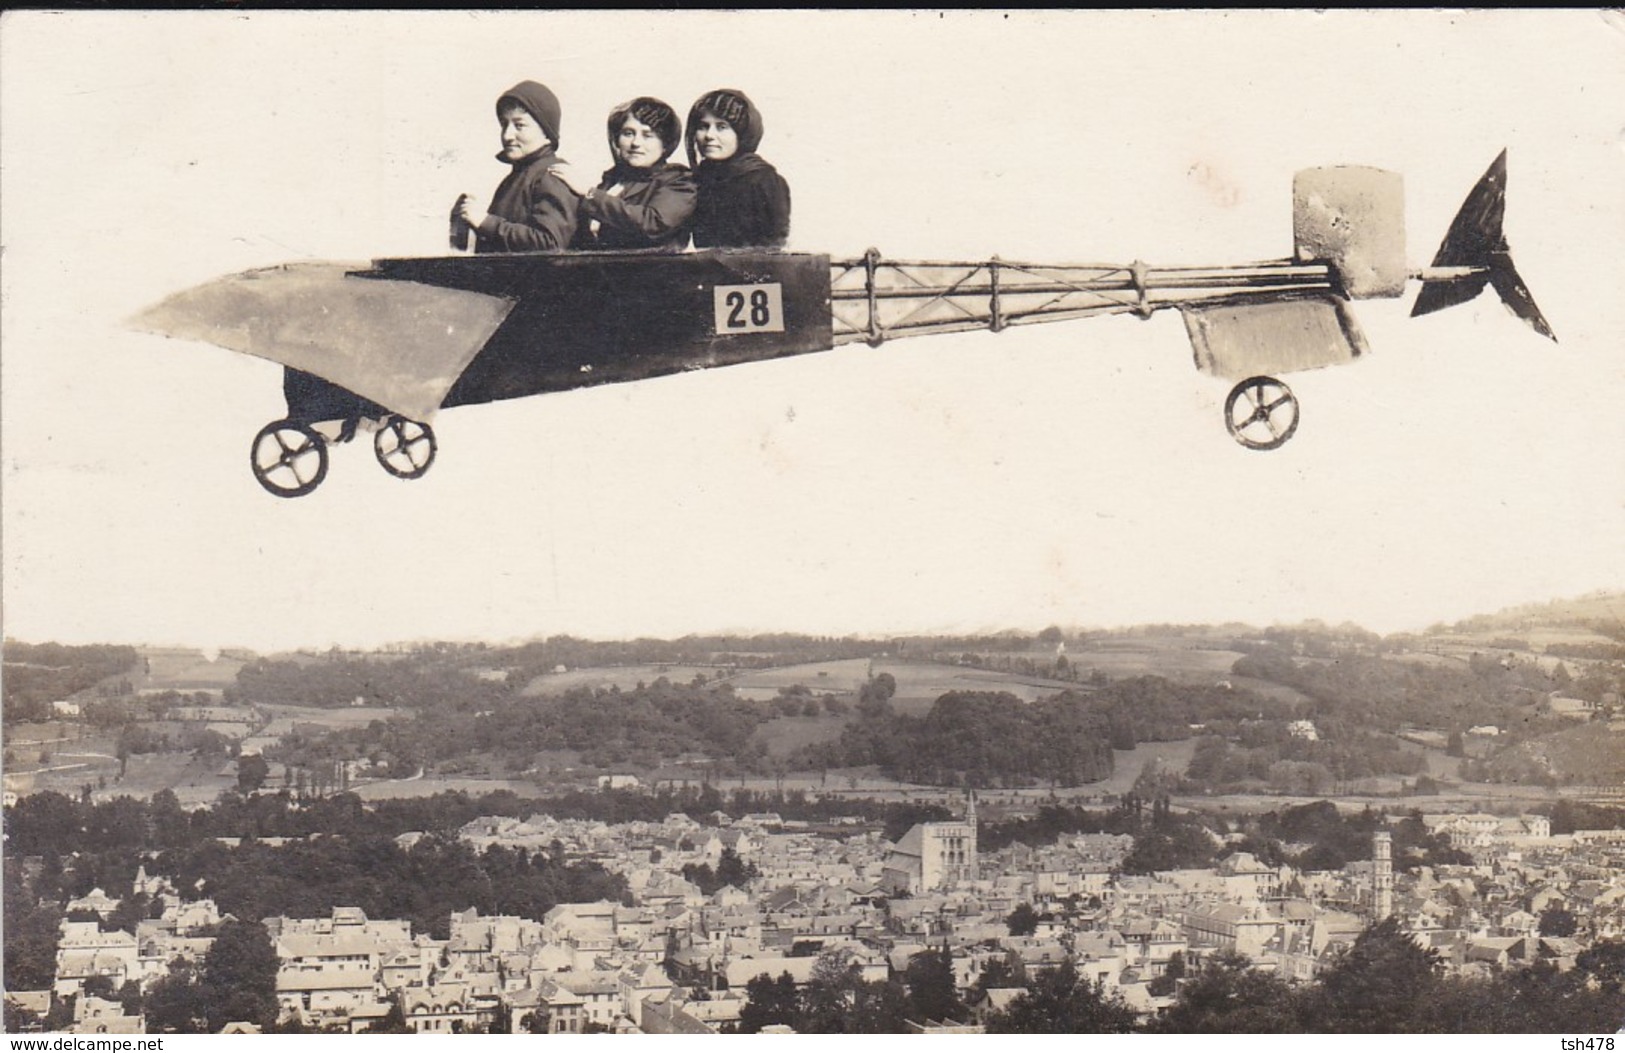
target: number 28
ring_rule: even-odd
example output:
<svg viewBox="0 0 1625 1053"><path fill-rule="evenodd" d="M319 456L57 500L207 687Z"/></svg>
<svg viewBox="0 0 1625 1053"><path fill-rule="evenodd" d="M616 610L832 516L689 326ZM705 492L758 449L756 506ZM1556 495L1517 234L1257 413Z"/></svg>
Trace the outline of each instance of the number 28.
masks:
<svg viewBox="0 0 1625 1053"><path fill-rule="evenodd" d="M765 289L754 289L749 292L748 303L748 322L746 317L747 298L743 290L734 290L727 293L724 300L728 308L727 323L728 328L761 328L767 326L772 320L770 299Z"/></svg>

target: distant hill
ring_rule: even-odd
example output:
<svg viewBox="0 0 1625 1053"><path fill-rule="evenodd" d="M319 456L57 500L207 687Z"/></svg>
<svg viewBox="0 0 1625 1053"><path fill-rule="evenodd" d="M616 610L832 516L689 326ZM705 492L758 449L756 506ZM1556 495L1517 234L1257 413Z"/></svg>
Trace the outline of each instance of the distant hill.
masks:
<svg viewBox="0 0 1625 1053"><path fill-rule="evenodd" d="M1587 627L1615 639L1625 639L1625 592L1604 590L1573 598L1514 606L1495 613L1476 616L1455 624L1455 628L1467 631L1505 630L1510 631L1529 631L1544 627Z"/></svg>

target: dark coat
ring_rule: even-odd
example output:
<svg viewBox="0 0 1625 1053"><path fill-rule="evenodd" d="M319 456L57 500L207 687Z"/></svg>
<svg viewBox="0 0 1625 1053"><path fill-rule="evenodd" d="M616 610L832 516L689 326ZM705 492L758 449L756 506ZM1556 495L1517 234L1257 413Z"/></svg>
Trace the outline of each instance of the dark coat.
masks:
<svg viewBox="0 0 1625 1053"><path fill-rule="evenodd" d="M690 171L682 165L663 162L651 168L637 169L618 166L605 172L599 186L581 199L579 224L572 248L610 250L657 249L673 252L681 251L687 245L691 220L696 206L697 190ZM606 192L619 183L625 188L614 196ZM592 230L592 221L600 224L596 234Z"/></svg>
<svg viewBox="0 0 1625 1053"><path fill-rule="evenodd" d="M722 162L702 161L695 174L700 194L693 221L693 240L696 248L783 247L788 238L790 221L790 193L787 183L771 165L754 153L742 153Z"/></svg>
<svg viewBox="0 0 1625 1053"><path fill-rule="evenodd" d="M549 166L562 163L550 145L513 164L513 169L496 190L485 221L476 229L476 253L541 251L562 251L569 247L576 230L579 199L564 182L549 172Z"/></svg>

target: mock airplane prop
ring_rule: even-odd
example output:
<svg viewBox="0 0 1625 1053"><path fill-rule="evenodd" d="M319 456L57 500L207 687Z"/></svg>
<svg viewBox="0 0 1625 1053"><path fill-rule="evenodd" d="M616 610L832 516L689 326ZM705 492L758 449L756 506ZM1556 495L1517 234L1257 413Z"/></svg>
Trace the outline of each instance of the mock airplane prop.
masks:
<svg viewBox="0 0 1625 1053"><path fill-rule="evenodd" d="M1235 383L1224 403L1224 425L1239 444L1255 451L1281 447L1299 426L1299 402L1277 375L1352 362L1368 350L1348 304L1356 299L1400 297L1411 280L1422 282L1413 317L1465 302L1491 286L1506 306L1543 336L1556 339L1515 268L1504 235L1506 152L1501 153L1470 192L1429 267L1406 265L1402 177L1380 169L1345 166L1299 171L1293 183L1294 255L1285 259L1218 267L1029 264L997 259L967 262L889 260L872 249L859 259L764 251L708 251L680 254L609 252L386 258L367 265L303 261L227 276L171 296L130 321L141 331L214 344L281 363L289 415L262 428L251 445L252 474L274 496L310 494L327 475L330 445L349 440L364 423L381 466L399 478L420 478L433 462L438 447L430 423L437 410L819 351L861 341L877 347L889 339L1126 313L1147 317L1166 307L1182 312L1198 370Z"/></svg>

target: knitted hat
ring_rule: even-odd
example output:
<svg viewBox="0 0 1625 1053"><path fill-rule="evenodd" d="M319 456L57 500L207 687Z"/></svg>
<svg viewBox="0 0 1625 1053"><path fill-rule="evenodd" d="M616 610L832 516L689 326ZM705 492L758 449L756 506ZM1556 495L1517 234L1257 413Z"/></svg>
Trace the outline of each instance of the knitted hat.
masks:
<svg viewBox="0 0 1625 1053"><path fill-rule="evenodd" d="M681 139L681 128L676 114L672 107L663 101L650 97L639 97L615 107L609 116L607 124L608 136L612 152L626 118L631 117L650 128L659 136L663 149L661 161L668 159Z"/></svg>
<svg viewBox="0 0 1625 1053"><path fill-rule="evenodd" d="M496 102L496 108L499 119L506 105L517 104L531 114L554 145L558 145L561 116L560 103L552 91L540 83L528 80L519 83L501 95Z"/></svg>
<svg viewBox="0 0 1625 1053"><path fill-rule="evenodd" d="M745 94L734 89L725 88L709 92L696 101L690 111L687 123L687 151L691 164L698 164L699 160L694 142L701 118L708 113L728 123L738 136L738 155L754 152L762 139L764 126L760 113Z"/></svg>

